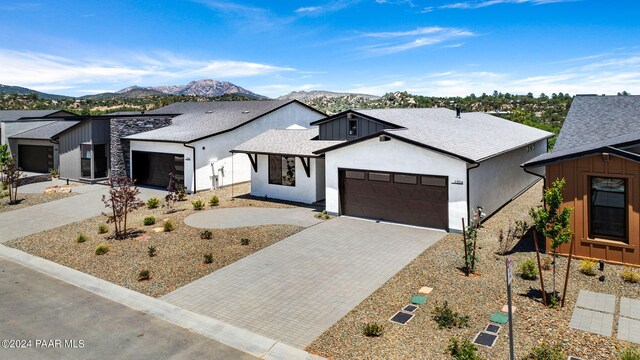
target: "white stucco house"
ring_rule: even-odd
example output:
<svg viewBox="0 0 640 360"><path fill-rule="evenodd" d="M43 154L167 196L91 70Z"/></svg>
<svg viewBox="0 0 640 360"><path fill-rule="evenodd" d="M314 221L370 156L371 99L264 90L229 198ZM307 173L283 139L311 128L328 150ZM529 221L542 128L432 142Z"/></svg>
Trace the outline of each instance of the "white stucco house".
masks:
<svg viewBox="0 0 640 360"><path fill-rule="evenodd" d="M180 114L172 118L170 125L121 138L129 144L129 166L132 178L136 179L137 184L164 187L168 185L168 174L173 173L178 181L182 181L188 192L210 189L251 180L250 160L247 156L239 154L230 154L229 150L250 139L271 129L283 129L293 125L307 127L314 121L326 117L323 113L296 100L290 101L270 100L266 101L225 101L176 103L144 114Z"/></svg>
<svg viewBox="0 0 640 360"><path fill-rule="evenodd" d="M307 129L290 129L269 131L233 148L232 154L246 153L251 160L252 195L306 203L317 203L323 200L329 213L390 221L459 232L463 228L461 219L469 220L479 206L487 217L537 182L540 178L522 171L519 165L547 151L547 140L554 134L483 113L463 113L458 117L455 111L442 108L426 109L397 109L351 110L317 120Z"/></svg>

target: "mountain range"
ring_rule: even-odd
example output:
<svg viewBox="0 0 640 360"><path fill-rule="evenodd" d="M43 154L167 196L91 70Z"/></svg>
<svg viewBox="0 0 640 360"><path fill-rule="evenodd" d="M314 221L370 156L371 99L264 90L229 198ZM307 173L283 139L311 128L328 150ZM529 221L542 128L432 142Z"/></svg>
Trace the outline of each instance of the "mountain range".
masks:
<svg viewBox="0 0 640 360"><path fill-rule="evenodd" d="M61 95L49 94L26 88L17 86L4 85L0 84L0 94L11 94L26 95L30 95L34 94L40 98L50 100L56 100L65 99L71 97Z"/></svg>

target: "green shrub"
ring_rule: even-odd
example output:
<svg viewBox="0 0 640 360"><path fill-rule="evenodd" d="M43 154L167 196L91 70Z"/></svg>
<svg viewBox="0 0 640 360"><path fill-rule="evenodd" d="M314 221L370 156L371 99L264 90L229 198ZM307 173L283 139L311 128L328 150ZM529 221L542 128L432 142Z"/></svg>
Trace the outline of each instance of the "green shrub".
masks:
<svg viewBox="0 0 640 360"><path fill-rule="evenodd" d="M95 252L96 255L103 255L107 253L110 249L108 244L104 243L102 243L96 247Z"/></svg>
<svg viewBox="0 0 640 360"><path fill-rule="evenodd" d="M249 246L250 240L247 238L242 238L241 241L241 245L247 246L248 244Z"/></svg>
<svg viewBox="0 0 640 360"><path fill-rule="evenodd" d="M551 257L547 256L543 258L542 265L541 265L544 270L552 270L553 260Z"/></svg>
<svg viewBox="0 0 640 360"><path fill-rule="evenodd" d="M480 358L477 354L477 347L465 339L460 341L456 338L451 337L449 342L448 349L451 355L454 359L461 360L480 360Z"/></svg>
<svg viewBox="0 0 640 360"><path fill-rule="evenodd" d="M635 347L629 347L622 350L619 354L619 359L622 360L640 360L640 352L639 348Z"/></svg>
<svg viewBox="0 0 640 360"><path fill-rule="evenodd" d="M2 191L6 191L8 188L8 184L4 183L3 182L0 186L2 190Z"/></svg>
<svg viewBox="0 0 640 360"><path fill-rule="evenodd" d="M213 261L213 255L210 253L204 255L204 263L207 264L211 264Z"/></svg>
<svg viewBox="0 0 640 360"><path fill-rule="evenodd" d="M212 195L210 199L209 200L209 205L212 207L218 206L219 204L219 199L217 195Z"/></svg>
<svg viewBox="0 0 640 360"><path fill-rule="evenodd" d="M149 257L154 257L156 254L156 247L154 246L149 246L148 249L148 253Z"/></svg>
<svg viewBox="0 0 640 360"><path fill-rule="evenodd" d="M383 329L382 325L378 325L377 323L368 323L364 325L363 330L363 334L368 337L378 337L382 335L383 333Z"/></svg>
<svg viewBox="0 0 640 360"><path fill-rule="evenodd" d="M456 327L460 328L469 326L469 317L461 315L454 311L450 308L447 301L444 301L443 305L439 306L437 302L432 312L433 318L437 323L440 328L451 328Z"/></svg>
<svg viewBox="0 0 640 360"><path fill-rule="evenodd" d="M87 241L88 240L87 236L86 236L83 234L79 234L77 238L76 237L76 242L79 243L83 243Z"/></svg>
<svg viewBox="0 0 640 360"><path fill-rule="evenodd" d="M147 269L140 271L138 277L138 281L150 280L150 274L149 270L145 270Z"/></svg>
<svg viewBox="0 0 640 360"><path fill-rule="evenodd" d="M632 283L636 283L640 282L640 270L631 268L632 267L624 267L620 272L622 279L626 282Z"/></svg>
<svg viewBox="0 0 640 360"><path fill-rule="evenodd" d="M174 226L171 220L168 220L164 222L163 227L164 232L172 232L170 231L174 230Z"/></svg>
<svg viewBox="0 0 640 360"><path fill-rule="evenodd" d="M148 209L153 209L158 208L160 201L157 197L152 197L147 201L146 205Z"/></svg>
<svg viewBox="0 0 640 360"><path fill-rule="evenodd" d="M523 279L528 280L535 280L538 276L538 270L537 265L535 260L531 259L526 259L521 262L520 267L520 275Z"/></svg>
<svg viewBox="0 0 640 360"><path fill-rule="evenodd" d="M533 348L530 352L524 359L529 360L565 360L567 357L564 352L561 346L557 345L551 345L545 342L544 342Z"/></svg>
<svg viewBox="0 0 640 360"><path fill-rule="evenodd" d="M205 204L202 200L198 199L198 200L192 202L193 208L195 210L202 210L205 208Z"/></svg>
<svg viewBox="0 0 640 360"><path fill-rule="evenodd" d="M321 219L328 220L332 218L327 212L328 211L324 210L320 213L313 215L317 218Z"/></svg>
<svg viewBox="0 0 640 360"><path fill-rule="evenodd" d="M53 178L59 178L60 175L58 170L51 168L48 170L50 174L52 177Z"/></svg>
<svg viewBox="0 0 640 360"><path fill-rule="evenodd" d="M208 239L206 240L212 239L212 235L213 235L211 231L209 230L205 230L200 233L200 238L203 239Z"/></svg>
<svg viewBox="0 0 640 360"><path fill-rule="evenodd" d="M183 186L183 187L177 189L176 193L177 199L177 201L185 201L187 197L187 192L186 187Z"/></svg>
<svg viewBox="0 0 640 360"><path fill-rule="evenodd" d="M594 276L596 273L597 266L598 266L596 262L586 259L582 259L579 263L579 270L584 274L590 276Z"/></svg>
<svg viewBox="0 0 640 360"><path fill-rule="evenodd" d="M104 234L108 232L109 230L107 225L105 224L100 224L98 228L98 234Z"/></svg>
<svg viewBox="0 0 640 360"><path fill-rule="evenodd" d="M143 221L145 226L148 226L156 224L156 218L153 216L146 216Z"/></svg>

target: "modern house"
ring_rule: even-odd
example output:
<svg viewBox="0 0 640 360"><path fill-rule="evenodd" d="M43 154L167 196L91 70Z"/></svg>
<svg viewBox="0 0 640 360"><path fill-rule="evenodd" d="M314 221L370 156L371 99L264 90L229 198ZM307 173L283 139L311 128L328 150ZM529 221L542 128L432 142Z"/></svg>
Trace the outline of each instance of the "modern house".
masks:
<svg viewBox="0 0 640 360"><path fill-rule="evenodd" d="M53 135L77 123L75 120L66 121L75 117L75 114L61 110L0 110L0 143L9 145L10 152L17 162L19 167L26 171L47 173L50 169L58 167L58 147L51 139Z"/></svg>
<svg viewBox="0 0 640 360"><path fill-rule="evenodd" d="M188 192L210 189L250 180L250 159L244 156L230 154L229 150L250 139L271 129L283 129L291 125L309 126L311 122L325 117L326 115L298 101L229 101L177 103L146 113L148 115L159 113L181 114L172 119L169 125L157 129L121 137L127 144L130 155L127 172L142 185L166 187L169 180L168 174L173 173L178 181L182 181Z"/></svg>
<svg viewBox="0 0 640 360"><path fill-rule="evenodd" d="M612 96L580 95L575 97L564 123L553 151L526 162L524 169L534 173L538 168L546 171L546 185L563 177L566 181L563 206L574 208L571 218L571 225L574 235L571 245L564 245L559 248L559 253L568 254L573 246L573 256L601 259L611 262L640 265L640 96Z"/></svg>
<svg viewBox="0 0 640 360"><path fill-rule="evenodd" d="M522 172L518 165L546 152L550 133L482 113L461 113L442 108L426 109L404 109L350 110L315 121L310 129L291 129L270 131L235 147L231 152L247 154L252 165L252 195L309 203L325 200L326 209L329 213L375 219L460 232L463 228L461 219L469 220L479 207L485 216L489 216L540 179L536 176Z"/></svg>

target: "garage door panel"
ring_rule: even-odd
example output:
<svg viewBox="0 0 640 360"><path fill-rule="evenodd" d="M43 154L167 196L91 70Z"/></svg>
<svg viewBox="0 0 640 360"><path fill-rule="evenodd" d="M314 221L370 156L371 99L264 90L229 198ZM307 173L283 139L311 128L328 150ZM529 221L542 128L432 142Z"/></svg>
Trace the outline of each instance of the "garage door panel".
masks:
<svg viewBox="0 0 640 360"><path fill-rule="evenodd" d="M157 153L153 152L132 151L132 172L137 184L164 188L168 187L170 173L174 174L176 180L182 183L184 182L184 156L180 154Z"/></svg>
<svg viewBox="0 0 640 360"><path fill-rule="evenodd" d="M341 189L342 213L346 215L384 220L414 225L446 229L448 225L448 191L446 177L441 177L425 175L401 174L349 170L341 173Z"/></svg>
<svg viewBox="0 0 640 360"><path fill-rule="evenodd" d="M54 167L53 156L53 146L23 145L18 145L18 165L23 171L43 172L47 172Z"/></svg>

